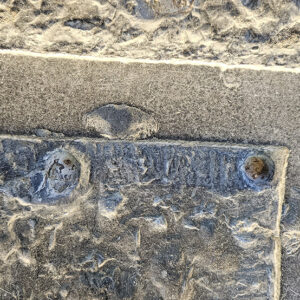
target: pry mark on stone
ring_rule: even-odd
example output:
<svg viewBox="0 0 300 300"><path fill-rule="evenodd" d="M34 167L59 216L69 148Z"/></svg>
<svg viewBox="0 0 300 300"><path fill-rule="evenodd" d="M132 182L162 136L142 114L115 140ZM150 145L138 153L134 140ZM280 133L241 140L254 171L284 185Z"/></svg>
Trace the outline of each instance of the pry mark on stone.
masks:
<svg viewBox="0 0 300 300"><path fill-rule="evenodd" d="M94 28L95 27L103 27L104 23L104 21L99 18L93 18L89 19L72 19L64 22L64 26L67 26L75 29L84 30L90 30Z"/></svg>
<svg viewBox="0 0 300 300"><path fill-rule="evenodd" d="M39 128L34 130L34 134L39 137L49 138L53 137L58 138L63 138L64 136L64 134L63 133L53 132L47 129Z"/></svg>
<svg viewBox="0 0 300 300"><path fill-rule="evenodd" d="M253 9L257 8L259 4L259 0L241 0L242 4L248 8Z"/></svg>
<svg viewBox="0 0 300 300"><path fill-rule="evenodd" d="M83 120L84 125L87 130L109 139L129 139L133 140L140 139L144 139L153 135L158 131L158 124L152 115L138 108L122 104L121 105L113 104L109 104L98 108L84 115Z"/></svg>
<svg viewBox="0 0 300 300"><path fill-rule="evenodd" d="M250 43L264 43L270 40L270 36L267 34L261 34L256 32L252 29L250 28L244 33L244 37L247 42Z"/></svg>

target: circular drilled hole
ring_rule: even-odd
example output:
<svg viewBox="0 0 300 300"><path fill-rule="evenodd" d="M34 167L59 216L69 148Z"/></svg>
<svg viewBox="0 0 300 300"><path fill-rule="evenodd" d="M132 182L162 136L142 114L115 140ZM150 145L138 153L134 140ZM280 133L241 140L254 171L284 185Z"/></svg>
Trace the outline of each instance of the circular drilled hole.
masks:
<svg viewBox="0 0 300 300"><path fill-rule="evenodd" d="M245 171L248 177L253 180L261 179L265 179L268 176L269 172L269 167L267 163L262 158L254 156L250 157L245 161Z"/></svg>
<svg viewBox="0 0 300 300"><path fill-rule="evenodd" d="M257 184L257 185L266 183L272 180L273 175L274 171L274 165L273 161L269 158L263 155L253 155L249 156L244 160L242 169L247 179L247 181Z"/></svg>
<svg viewBox="0 0 300 300"><path fill-rule="evenodd" d="M57 150L50 154L46 161L46 180L47 198L54 198L58 196L67 196L75 188L79 181L80 173L80 164L75 157L71 154L64 150Z"/></svg>

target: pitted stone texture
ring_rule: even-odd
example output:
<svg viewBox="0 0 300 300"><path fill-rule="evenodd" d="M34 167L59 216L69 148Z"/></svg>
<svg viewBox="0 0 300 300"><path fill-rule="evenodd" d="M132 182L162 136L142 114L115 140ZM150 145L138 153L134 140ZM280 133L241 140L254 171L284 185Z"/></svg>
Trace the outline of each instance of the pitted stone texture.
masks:
<svg viewBox="0 0 300 300"><path fill-rule="evenodd" d="M278 299L278 227L286 162L288 151L282 147L231 145L211 143L162 141L109 141L94 139L49 139L2 136L0 156L2 178L0 203L1 207L0 287L5 287L6 292L1 290L3 297L35 298L86 299L152 299L179 300L214 299L218 300L245 299ZM41 170L40 159L59 151L69 151L80 164L80 179L74 190L53 202L46 194L40 195L41 201L36 201L35 188L21 188L12 184L16 179L20 184ZM262 153L275 163L274 175L266 185L258 191L243 175L241 162L254 153ZM89 165L89 172L83 171ZM22 160L17 159L22 154Z"/></svg>
<svg viewBox="0 0 300 300"><path fill-rule="evenodd" d="M66 0L45 0L41 1L15 0L0 0L0 49L24 49L36 52L58 52L85 55L159 59L182 58L193 60L203 59L210 61L219 61L229 63L300 66L299 45L300 5L298 0L189 0Z"/></svg>
<svg viewBox="0 0 300 300"><path fill-rule="evenodd" d="M91 112L84 115L83 120L85 127L101 136L111 139L141 139L146 138L154 134L158 131L158 125L154 117L138 108L125 105L109 104L94 110Z"/></svg>

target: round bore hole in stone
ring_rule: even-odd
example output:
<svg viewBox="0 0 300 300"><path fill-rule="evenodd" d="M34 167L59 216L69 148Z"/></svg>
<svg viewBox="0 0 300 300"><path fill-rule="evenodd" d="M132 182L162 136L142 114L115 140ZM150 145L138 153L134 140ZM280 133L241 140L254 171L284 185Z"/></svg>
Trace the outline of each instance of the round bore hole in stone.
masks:
<svg viewBox="0 0 300 300"><path fill-rule="evenodd" d="M79 181L80 173L80 164L76 158L70 153L64 150L59 149L49 154L46 160L45 176L46 182L47 198L54 198L60 196L68 196L72 190L76 187Z"/></svg>
<svg viewBox="0 0 300 300"><path fill-rule="evenodd" d="M252 155L247 157L244 161L243 166L243 171L249 181L254 183L257 184L261 184L269 182L272 180L274 171L274 164L272 160L266 156L264 155Z"/></svg>
<svg viewBox="0 0 300 300"><path fill-rule="evenodd" d="M247 159L245 163L245 171L247 175L250 179L255 180L261 178L263 179L264 178L268 175L269 169L268 165L267 164L262 158L253 156Z"/></svg>

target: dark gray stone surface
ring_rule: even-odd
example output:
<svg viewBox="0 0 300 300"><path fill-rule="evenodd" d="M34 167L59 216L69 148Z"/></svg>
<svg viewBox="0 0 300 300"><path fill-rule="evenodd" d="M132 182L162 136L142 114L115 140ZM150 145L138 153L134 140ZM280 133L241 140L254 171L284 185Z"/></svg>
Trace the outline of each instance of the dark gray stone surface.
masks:
<svg viewBox="0 0 300 300"><path fill-rule="evenodd" d="M300 69L270 68L251 66L228 66L221 64L179 61L166 61L159 62L122 59L97 59L72 56L32 54L0 51L0 131L7 133L37 133L36 128L43 128L59 134L39 130L41 136L59 136L62 132L67 136L81 135L86 136L90 134L82 120L84 115L101 106L113 103L138 107L148 112L156 119L160 127L155 136L161 138L233 142L258 144L286 145L290 150L286 184L286 204L294 205L295 193L300 188L300 102L299 98L300 82ZM299 295L298 252L288 251L298 235L299 225L296 217L294 224L283 224L282 273L282 294L285 299L296 299Z"/></svg>
<svg viewBox="0 0 300 300"><path fill-rule="evenodd" d="M1 299L157 299L221 299L278 299L280 279L280 252L279 223L284 192L285 173L288 151L285 147L263 146L231 145L212 143L155 140L131 142L80 138L52 138L0 136L0 168L1 175L0 198L1 211L0 275ZM266 163L264 176L253 176L248 167L250 157L260 157Z"/></svg>
<svg viewBox="0 0 300 300"><path fill-rule="evenodd" d="M299 270L300 262L300 188L295 188L291 190L291 195L288 202L284 207L281 227L282 235L282 244L283 248L282 255L282 275L285 280L282 280L282 300L295 300L300 299L300 274Z"/></svg>

